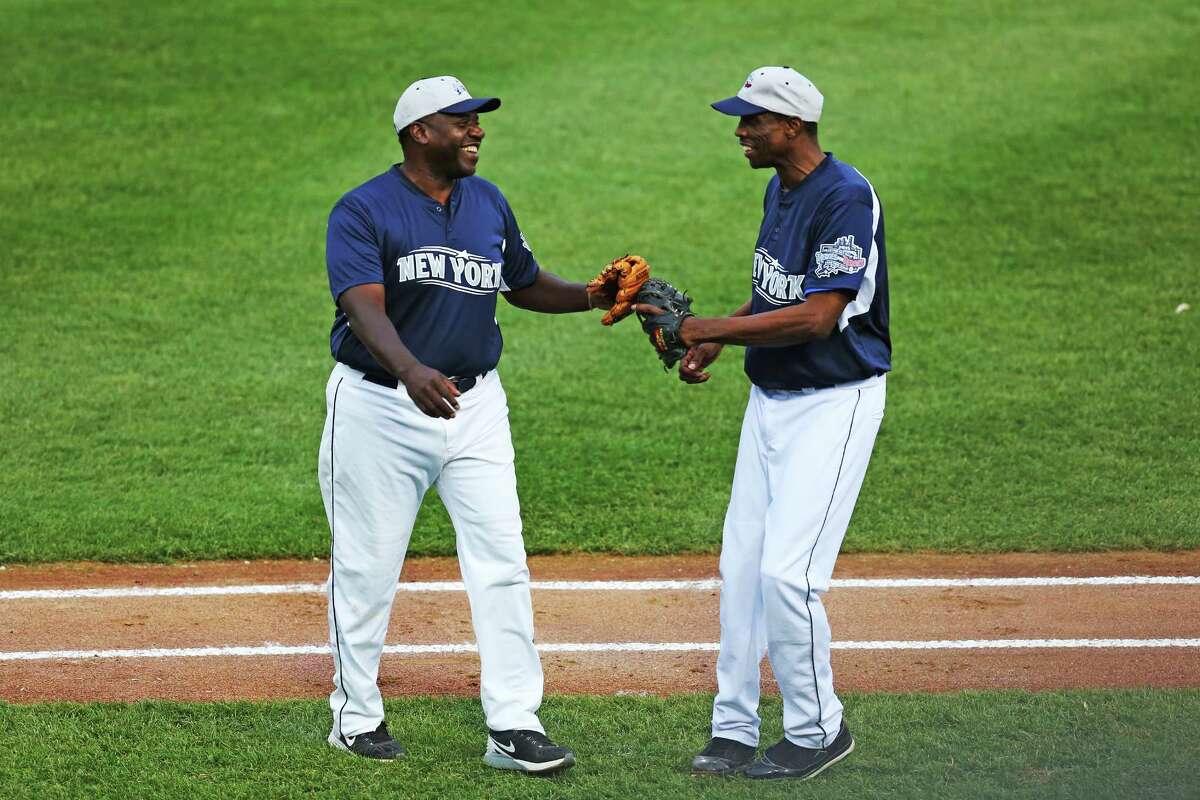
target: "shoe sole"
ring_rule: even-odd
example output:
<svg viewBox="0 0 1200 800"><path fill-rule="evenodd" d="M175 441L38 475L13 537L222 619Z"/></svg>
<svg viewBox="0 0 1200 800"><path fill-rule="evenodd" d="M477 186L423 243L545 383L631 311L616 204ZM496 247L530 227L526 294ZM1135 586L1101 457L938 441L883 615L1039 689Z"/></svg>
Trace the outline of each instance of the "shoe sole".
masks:
<svg viewBox="0 0 1200 800"><path fill-rule="evenodd" d="M817 776L827 769L845 758L854 750L855 745L855 741L852 737L849 747L843 752L830 760L813 772L800 779L806 780Z"/></svg>
<svg viewBox="0 0 1200 800"><path fill-rule="evenodd" d="M575 763L574 755L569 754L563 758L545 762L529 762L516 759L502 753L486 752L483 757L484 762L494 768L521 772L529 774L546 775L557 773L573 767Z"/></svg>
<svg viewBox="0 0 1200 800"><path fill-rule="evenodd" d="M408 753L403 753L389 757L367 756L352 750L339 740L332 738L327 738L326 743L333 749L374 762L390 763L404 759Z"/></svg>
<svg viewBox="0 0 1200 800"><path fill-rule="evenodd" d="M693 769L691 773L691 777L702 778L713 778L713 779L738 777L749 765L745 765L722 771L698 770Z"/></svg>

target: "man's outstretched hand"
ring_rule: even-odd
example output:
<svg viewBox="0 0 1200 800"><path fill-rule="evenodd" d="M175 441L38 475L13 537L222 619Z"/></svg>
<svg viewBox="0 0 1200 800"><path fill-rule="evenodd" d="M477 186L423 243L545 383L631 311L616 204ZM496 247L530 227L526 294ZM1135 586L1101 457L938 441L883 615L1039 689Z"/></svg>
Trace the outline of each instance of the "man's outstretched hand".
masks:
<svg viewBox="0 0 1200 800"><path fill-rule="evenodd" d="M607 326L613 324L631 313L634 299L650 275L650 266L643 257L635 255L625 255L611 262L593 279L587 285L587 290L591 296L592 307L609 309L600 322Z"/></svg>

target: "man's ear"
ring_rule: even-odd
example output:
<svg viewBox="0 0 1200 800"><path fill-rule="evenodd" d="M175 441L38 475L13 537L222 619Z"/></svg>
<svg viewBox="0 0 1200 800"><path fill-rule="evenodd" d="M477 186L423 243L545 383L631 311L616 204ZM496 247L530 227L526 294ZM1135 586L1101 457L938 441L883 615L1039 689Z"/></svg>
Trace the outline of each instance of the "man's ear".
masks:
<svg viewBox="0 0 1200 800"><path fill-rule="evenodd" d="M421 144L428 144L430 140L429 130L419 121L410 124L407 130L410 138L414 141Z"/></svg>
<svg viewBox="0 0 1200 800"><path fill-rule="evenodd" d="M791 140L806 135L805 123L799 117L789 117L785 121L787 139Z"/></svg>

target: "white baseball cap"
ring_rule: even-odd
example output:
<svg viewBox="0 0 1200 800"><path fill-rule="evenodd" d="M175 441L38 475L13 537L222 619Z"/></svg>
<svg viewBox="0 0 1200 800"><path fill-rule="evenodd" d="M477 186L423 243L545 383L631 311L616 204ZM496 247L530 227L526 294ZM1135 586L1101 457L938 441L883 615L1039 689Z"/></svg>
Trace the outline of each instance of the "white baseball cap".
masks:
<svg viewBox="0 0 1200 800"><path fill-rule="evenodd" d="M401 95L397 103L393 118L395 129L398 133L417 120L434 113L464 113L493 111L501 105L500 99L495 97L473 98L467 90L464 84L455 77L446 75L423 79L410 84Z"/></svg>
<svg viewBox="0 0 1200 800"><path fill-rule="evenodd" d="M747 116L770 111L812 122L819 122L823 105L823 96L812 82L792 68L784 66L764 66L752 71L735 96L711 104L715 110L733 116Z"/></svg>

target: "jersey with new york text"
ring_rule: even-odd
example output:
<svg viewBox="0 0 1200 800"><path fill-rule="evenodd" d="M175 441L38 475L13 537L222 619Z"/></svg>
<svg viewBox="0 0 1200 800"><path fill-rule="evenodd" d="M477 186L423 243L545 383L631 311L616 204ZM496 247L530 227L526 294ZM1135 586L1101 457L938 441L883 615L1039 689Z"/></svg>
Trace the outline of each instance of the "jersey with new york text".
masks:
<svg viewBox="0 0 1200 800"><path fill-rule="evenodd" d="M335 304L346 290L362 284L383 284L385 295L385 310L404 344L420 362L449 376L469 377L496 368L504 342L495 316L497 292L523 289L535 281L539 268L505 197L495 185L475 175L457 180L444 206L415 187L397 166L343 195L329 216L326 253L329 284ZM355 334L346 313L339 307L336 311L331 334L331 352L335 359L357 369L386 378L387 374Z"/></svg>
<svg viewBox="0 0 1200 800"><path fill-rule="evenodd" d="M856 169L829 154L798 186L784 192L777 174L768 184L764 199L764 214L753 259L751 314L758 314L797 305L815 293L841 290L852 296L830 336L788 347L746 347L745 370L752 382L761 388L793 390L816 387L827 387L883 374L891 369L887 272L882 207L872 186Z"/></svg>

